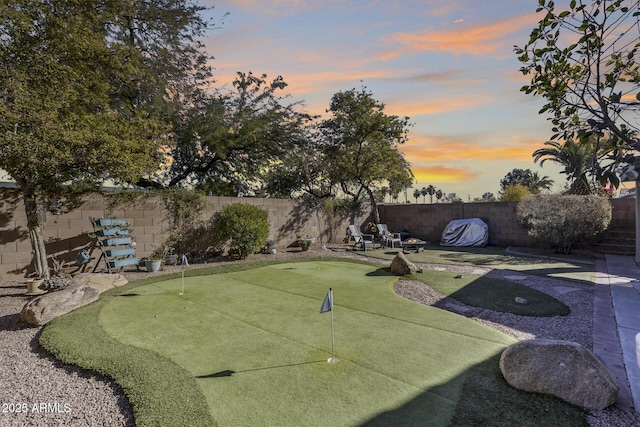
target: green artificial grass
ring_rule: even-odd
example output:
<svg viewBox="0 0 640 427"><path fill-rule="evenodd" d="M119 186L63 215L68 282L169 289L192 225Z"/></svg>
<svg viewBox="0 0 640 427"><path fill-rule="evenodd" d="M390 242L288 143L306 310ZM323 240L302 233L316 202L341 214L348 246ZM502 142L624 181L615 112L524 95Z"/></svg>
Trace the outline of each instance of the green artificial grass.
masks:
<svg viewBox="0 0 640 427"><path fill-rule="evenodd" d="M413 262L433 264L470 265L502 270L510 270L533 275L574 281L583 284L592 285L595 280L595 264L588 262L581 262L569 260L558 260L514 255L509 253L505 249L491 246L485 247L444 247L433 243L426 245L424 250L418 253L411 251L406 253L407 258ZM365 253L369 257L392 260L401 249L382 248L374 250L369 250Z"/></svg>
<svg viewBox="0 0 640 427"><path fill-rule="evenodd" d="M460 408L460 402L471 399L464 407L481 406L480 394L465 391L478 389L478 382L496 390L500 385L484 380L483 368L491 370L494 377L501 377L496 362L490 364L513 339L463 317L406 300L393 293L394 276L373 265L335 260L320 261L259 264L239 264L185 272L185 295L179 295L183 282L178 274L136 282L104 294L98 302L56 320L46 327L40 338L42 345L66 363L72 363L112 377L121 385L132 403L137 425L385 425L393 424L442 426L462 420L458 425L477 425L472 421L492 416L489 412L475 415ZM530 415L538 425L584 417L580 411L553 398L544 412ZM331 365L325 361L331 354L331 313L319 314L320 305L329 287L334 288L335 352L341 363ZM509 411L516 416L542 397L527 394L510 400ZM502 391L507 398L514 393L508 386Z"/></svg>
<svg viewBox="0 0 640 427"><path fill-rule="evenodd" d="M450 272L433 271L426 274L412 276L412 279L417 279L428 285L441 294L452 298L467 305L502 312L510 313L523 316L536 316L540 317L557 316L565 316L570 313L570 309L560 301L544 293L523 285L509 281L471 274L462 275ZM516 296L527 300L527 304L516 303Z"/></svg>

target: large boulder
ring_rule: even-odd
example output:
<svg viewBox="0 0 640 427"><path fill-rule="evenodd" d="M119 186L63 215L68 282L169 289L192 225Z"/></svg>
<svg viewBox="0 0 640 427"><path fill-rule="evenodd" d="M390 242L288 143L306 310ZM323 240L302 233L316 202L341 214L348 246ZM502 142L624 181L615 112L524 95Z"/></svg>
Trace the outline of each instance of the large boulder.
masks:
<svg viewBox="0 0 640 427"><path fill-rule="evenodd" d="M399 252L396 256L392 261L390 266L390 270L393 274L400 275L415 274L418 270L416 265L409 261L406 257L404 253Z"/></svg>
<svg viewBox="0 0 640 427"><path fill-rule="evenodd" d="M507 348L502 354L500 360L500 368L505 379L511 386L524 391L549 394L588 410L601 410L615 403L617 398L618 386L616 378L594 354L583 346L573 342L541 339L534 339L517 343Z"/></svg>
<svg viewBox="0 0 640 427"><path fill-rule="evenodd" d="M82 273L75 276L71 279L71 285L84 285L96 288L100 293L113 288L122 286L127 284L128 280L120 274L94 273Z"/></svg>
<svg viewBox="0 0 640 427"><path fill-rule="evenodd" d="M45 324L55 318L94 301L99 298L99 293L96 288L84 285L71 285L62 290L48 293L35 298L27 303L23 308L20 315L22 321L33 326L40 326Z"/></svg>

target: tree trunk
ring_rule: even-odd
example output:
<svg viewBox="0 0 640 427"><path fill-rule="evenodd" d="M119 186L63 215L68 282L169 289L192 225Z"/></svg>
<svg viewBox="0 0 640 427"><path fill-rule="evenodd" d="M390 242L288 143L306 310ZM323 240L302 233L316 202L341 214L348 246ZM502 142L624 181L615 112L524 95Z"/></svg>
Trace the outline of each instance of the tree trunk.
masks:
<svg viewBox="0 0 640 427"><path fill-rule="evenodd" d="M380 217L377 203L375 199L374 193L368 188L366 188L367 193L368 193L371 205L371 216L375 225L380 223Z"/></svg>
<svg viewBox="0 0 640 427"><path fill-rule="evenodd" d="M34 265L37 273L40 278L49 279L50 275L47 259L47 255L44 242L42 226L38 217L38 211L37 200L35 190L32 186L24 183L20 183L22 188L25 210L34 259Z"/></svg>

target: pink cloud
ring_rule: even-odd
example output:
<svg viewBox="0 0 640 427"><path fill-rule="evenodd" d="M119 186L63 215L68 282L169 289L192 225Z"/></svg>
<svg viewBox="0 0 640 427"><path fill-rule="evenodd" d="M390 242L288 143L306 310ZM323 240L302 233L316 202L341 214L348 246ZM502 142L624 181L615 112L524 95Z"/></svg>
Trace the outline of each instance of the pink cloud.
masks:
<svg viewBox="0 0 640 427"><path fill-rule="evenodd" d="M397 49L390 50L382 54L380 58L388 60L405 53L420 51L447 52L458 54L483 55L500 52L509 42L505 41L506 36L531 27L541 18L537 14L531 13L485 25L472 26L456 25L455 28L441 31L427 31L420 33L397 33L387 36L384 40L390 45L397 46Z"/></svg>

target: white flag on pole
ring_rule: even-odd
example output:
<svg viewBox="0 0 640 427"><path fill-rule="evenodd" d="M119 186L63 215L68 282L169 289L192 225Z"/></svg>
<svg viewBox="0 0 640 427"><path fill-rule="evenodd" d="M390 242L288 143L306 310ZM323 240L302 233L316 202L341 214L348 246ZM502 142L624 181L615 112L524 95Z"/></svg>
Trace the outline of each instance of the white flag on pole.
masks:
<svg viewBox="0 0 640 427"><path fill-rule="evenodd" d="M324 313L327 312L332 311L333 307L332 294L332 290L331 287L325 297L320 310L320 313Z"/></svg>
<svg viewBox="0 0 640 427"><path fill-rule="evenodd" d="M333 302L333 297L332 288L330 288L323 301L320 311L321 314L327 312L331 312L331 326L332 348L332 356L327 361L332 364L339 363L339 358L335 357L334 344L334 325Z"/></svg>

